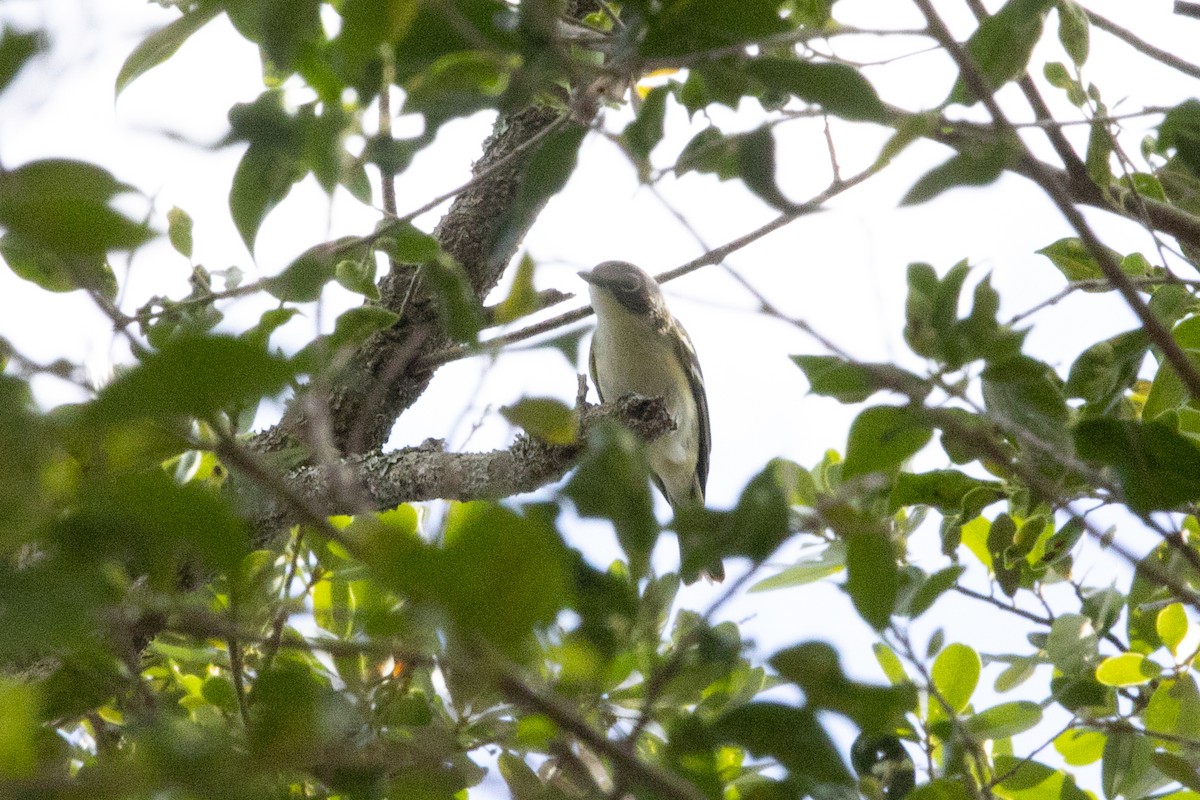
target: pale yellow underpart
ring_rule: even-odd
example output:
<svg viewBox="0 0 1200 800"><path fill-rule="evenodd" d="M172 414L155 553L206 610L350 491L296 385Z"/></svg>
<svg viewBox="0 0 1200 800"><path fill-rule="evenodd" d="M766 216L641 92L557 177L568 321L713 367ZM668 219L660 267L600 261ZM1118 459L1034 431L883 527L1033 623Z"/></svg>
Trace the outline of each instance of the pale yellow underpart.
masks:
<svg viewBox="0 0 1200 800"><path fill-rule="evenodd" d="M599 322L592 346L595 356L596 381L602 397L610 401L629 394L662 398L677 428L652 442L646 447L650 468L663 484L668 500L673 506L703 499L696 471L699 446L699 423L697 406L690 392L688 377L669 338L654 329L650 320L632 314L618 303L609 293L591 286L591 301Z"/></svg>

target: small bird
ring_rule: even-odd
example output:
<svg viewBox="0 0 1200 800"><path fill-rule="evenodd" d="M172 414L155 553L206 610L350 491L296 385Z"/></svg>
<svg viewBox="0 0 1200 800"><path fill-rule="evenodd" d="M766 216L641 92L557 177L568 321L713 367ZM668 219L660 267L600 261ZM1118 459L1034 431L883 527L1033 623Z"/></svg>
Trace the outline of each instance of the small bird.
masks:
<svg viewBox="0 0 1200 800"><path fill-rule="evenodd" d="M579 274L589 285L591 301L599 323L591 345L589 369L602 402L631 394L662 398L677 427L647 445L647 454L653 480L673 509L704 503L711 439L708 408L701 369L693 346L684 328L667 309L660 287L651 276L630 262L608 261ZM702 574L718 582L724 579L724 567L719 558L702 570ZM681 536L681 551L690 546Z"/></svg>

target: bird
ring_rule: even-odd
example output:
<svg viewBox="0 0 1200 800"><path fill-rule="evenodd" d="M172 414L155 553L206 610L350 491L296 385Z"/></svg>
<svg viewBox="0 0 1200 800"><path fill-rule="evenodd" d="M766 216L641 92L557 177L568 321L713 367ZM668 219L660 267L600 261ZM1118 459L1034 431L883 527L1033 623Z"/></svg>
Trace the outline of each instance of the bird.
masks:
<svg viewBox="0 0 1200 800"><path fill-rule="evenodd" d="M701 367L689 335L667 307L660 287L653 277L632 263L608 260L578 274L588 284L592 306L597 318L597 328L592 340L589 361L589 371L602 403L632 394L661 398L677 427L646 445L652 480L674 511L704 503L711 445L710 418ZM699 573L717 583L724 579L724 563L717 557ZM680 535L681 556L693 544ZM700 576L683 574L685 582L692 583Z"/></svg>

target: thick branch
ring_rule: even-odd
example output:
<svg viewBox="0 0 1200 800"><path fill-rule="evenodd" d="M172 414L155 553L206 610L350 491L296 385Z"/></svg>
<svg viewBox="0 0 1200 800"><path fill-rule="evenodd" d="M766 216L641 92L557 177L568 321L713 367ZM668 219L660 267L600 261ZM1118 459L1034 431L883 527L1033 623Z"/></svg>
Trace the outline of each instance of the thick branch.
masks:
<svg viewBox="0 0 1200 800"><path fill-rule="evenodd" d="M494 499L532 491L559 479L573 466L591 429L605 420L616 419L645 440L653 440L675 427L662 399L631 396L600 406L586 405L582 412L578 442L567 445L552 445L522 434L510 448L483 453L447 453L435 443L391 452L351 455L336 463L300 466L282 478L289 492L254 497L251 502L254 528L261 531L277 530L299 519L287 497L304 497L307 507L322 516L393 508L403 503L436 499L470 500Z"/></svg>
<svg viewBox="0 0 1200 800"><path fill-rule="evenodd" d="M424 392L436 368L417 361L420 354L449 345L435 296L421 286L419 265L397 264L381 282L381 304L402 316L395 326L374 336L363 345L329 392L329 411L334 444L341 452L362 453L378 450L386 440L397 417ZM503 252L492 251L497 236L518 191L529 144L562 117L554 108L535 106L499 119L472 174L482 178L460 193L434 232L443 250L465 268L471 288L480 300L496 285L522 236L507 237L513 244ZM311 423L303 403L292 402L279 426L255 438L255 449L277 451L305 438Z"/></svg>

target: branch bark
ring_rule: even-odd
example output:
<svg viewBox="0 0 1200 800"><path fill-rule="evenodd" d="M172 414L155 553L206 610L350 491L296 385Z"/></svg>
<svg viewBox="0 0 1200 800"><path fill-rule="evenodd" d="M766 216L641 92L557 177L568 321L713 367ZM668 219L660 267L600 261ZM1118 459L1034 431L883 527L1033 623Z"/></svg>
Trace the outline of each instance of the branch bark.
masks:
<svg viewBox="0 0 1200 800"><path fill-rule="evenodd" d="M393 508L403 503L436 499L470 500L495 499L532 491L559 479L574 465L592 428L606 421L616 420L648 442L675 428L662 399L630 396L599 406L585 405L581 412L578 441L567 445L552 445L522 434L510 448L483 453L447 453L436 442L386 453L354 454L332 463L300 466L281 477L287 492L260 492L251 480L242 499L251 514L253 528L266 534L315 515L322 517ZM302 496L309 513L301 514L290 499Z"/></svg>
<svg viewBox="0 0 1200 800"><path fill-rule="evenodd" d="M372 336L359 349L329 391L328 409L334 446L341 452L360 454L378 450L384 444L397 417L425 391L437 367L418 361L418 354L441 349L451 343L440 321L437 299L420 285L420 265L396 263L380 283L381 305L402 317L392 328ZM543 106L533 106L498 119L472 174L483 177L458 196L433 233L444 251L464 267L472 289L480 301L496 285L524 234L510 238L512 245L501 252L492 252L506 210L514 202L521 182L522 168L530 154L521 150L562 117L558 110ZM292 401L279 425L254 437L253 448L260 451L277 451L304 440L311 421L303 403Z"/></svg>

